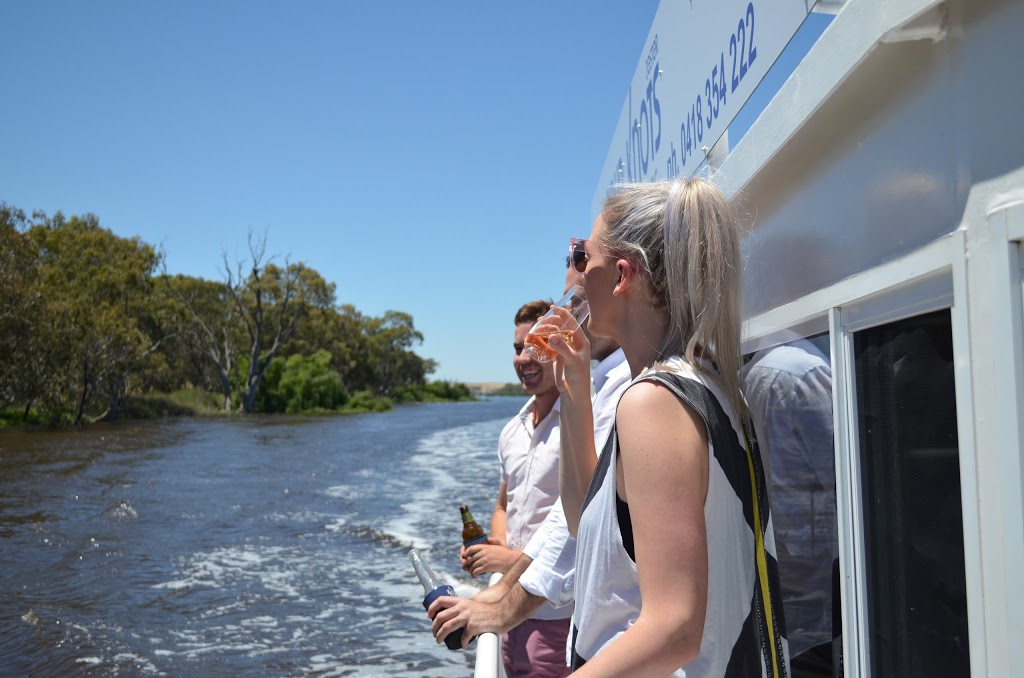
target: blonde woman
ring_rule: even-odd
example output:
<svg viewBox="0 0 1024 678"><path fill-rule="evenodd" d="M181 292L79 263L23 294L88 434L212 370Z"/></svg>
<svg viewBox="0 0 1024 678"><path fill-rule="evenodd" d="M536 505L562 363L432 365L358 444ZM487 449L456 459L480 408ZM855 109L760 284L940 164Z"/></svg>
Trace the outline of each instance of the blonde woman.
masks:
<svg viewBox="0 0 1024 678"><path fill-rule="evenodd" d="M746 446L739 383L739 234L728 203L718 189L700 178L620 186L606 202L588 239L570 241L570 261L581 277L591 309L590 332L614 339L623 348L634 380L619 401L613 433L599 458L593 442L589 379L590 346L581 332L564 341L554 338L556 382L562 395L560 485L570 531L578 536L575 615L569 644L573 668L581 676L786 676L788 671L772 535L757 449Z"/></svg>

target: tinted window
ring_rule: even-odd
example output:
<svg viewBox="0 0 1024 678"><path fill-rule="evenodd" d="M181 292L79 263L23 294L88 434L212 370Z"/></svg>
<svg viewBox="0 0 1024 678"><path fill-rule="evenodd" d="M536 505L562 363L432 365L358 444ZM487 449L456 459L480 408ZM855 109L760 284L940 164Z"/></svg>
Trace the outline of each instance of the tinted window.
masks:
<svg viewBox="0 0 1024 678"><path fill-rule="evenodd" d="M856 381L867 559L869 640L873 676L969 676L969 657L962 514L950 315L947 309L859 332L855 336Z"/></svg>

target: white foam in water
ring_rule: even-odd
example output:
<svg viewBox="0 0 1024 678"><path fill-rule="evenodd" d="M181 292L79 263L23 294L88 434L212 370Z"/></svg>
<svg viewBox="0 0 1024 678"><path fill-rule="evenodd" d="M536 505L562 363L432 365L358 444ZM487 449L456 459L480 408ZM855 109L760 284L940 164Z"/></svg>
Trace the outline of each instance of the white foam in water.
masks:
<svg viewBox="0 0 1024 678"><path fill-rule="evenodd" d="M267 628L275 628L279 625L275 618L268 616L259 616L251 619L243 619L240 623L242 627L251 626L257 626Z"/></svg>
<svg viewBox="0 0 1024 678"><path fill-rule="evenodd" d="M178 590L195 587L221 588L239 578L255 578L269 590L297 600L302 600L295 582L303 579L298 565L309 557L290 549L274 546L247 546L219 548L207 554L195 554L185 578L157 584L155 588Z"/></svg>
<svg viewBox="0 0 1024 678"><path fill-rule="evenodd" d="M349 485L338 485L326 489L324 492L327 496L337 498L358 498L360 494L359 488Z"/></svg>
<svg viewBox="0 0 1024 678"><path fill-rule="evenodd" d="M325 518L329 517L328 514L307 510L303 511L291 512L283 512L279 511L268 514L265 519L272 522L300 524L309 523L315 524L322 523Z"/></svg>
<svg viewBox="0 0 1024 678"><path fill-rule="evenodd" d="M349 520L343 517L339 517L324 526L327 531L334 532L340 532L349 522Z"/></svg>
<svg viewBox="0 0 1024 678"><path fill-rule="evenodd" d="M387 528L387 533L399 543L409 549L426 550L430 549L432 545L417 535L418 529L414 524L412 520L405 518L401 518L390 521Z"/></svg>
<svg viewBox="0 0 1024 678"><path fill-rule="evenodd" d="M409 501L402 504L404 514L388 522L388 532L406 535L422 534L421 526L425 522L435 522L438 516L438 508L459 500L464 481L452 474L460 469L479 466L478 459L494 454L494 487L497 491L498 465L496 454L495 421L489 421L438 431L421 440L409 463L411 467L407 476L416 479ZM451 542L443 545L439 544L434 546L457 548L459 543L458 536L453 527ZM421 545L416 548L425 548L420 539Z"/></svg>
<svg viewBox="0 0 1024 678"><path fill-rule="evenodd" d="M174 569L154 586L159 604L184 613L158 632L162 637L143 636L131 647L103 642L132 632L116 626L110 618L92 622L84 635L96 638L89 656L79 660L85 671L137 674L200 674L224 667L221 656L243 667L245 656L254 658L252 666L275 666L291 675L306 674L368 678L399 676L461 676L471 674L474 651L450 652L435 642L422 603L423 592L405 554L409 547L422 550L440 577L454 587L458 595L470 597L485 585L458 569L458 505L464 498L486 517L492 507L476 505L497 490L496 440L505 420L468 424L428 434L417 442L395 444L386 462L345 475L341 468L330 486L311 493L293 492L286 505L271 497L260 513L249 516L250 507L233 497L223 507L256 523L254 536L245 543L212 542L211 547L173 560ZM236 531L228 539L245 539L245 532Z"/></svg>
<svg viewBox="0 0 1024 678"><path fill-rule="evenodd" d="M143 657L133 653L128 653L122 652L114 656L114 661L117 662L129 663L133 671L141 669L143 673L150 674L159 674L157 667Z"/></svg>

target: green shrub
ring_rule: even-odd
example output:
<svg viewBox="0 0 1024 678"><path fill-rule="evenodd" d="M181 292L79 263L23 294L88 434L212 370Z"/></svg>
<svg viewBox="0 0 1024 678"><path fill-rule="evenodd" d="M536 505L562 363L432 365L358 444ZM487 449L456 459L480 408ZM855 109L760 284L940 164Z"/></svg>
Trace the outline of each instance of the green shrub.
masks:
<svg viewBox="0 0 1024 678"><path fill-rule="evenodd" d="M26 419L24 410L19 410L10 409L6 410L0 410L0 428L21 426L28 425L36 425L41 424L43 420L39 413L34 410L30 410Z"/></svg>
<svg viewBox="0 0 1024 678"><path fill-rule="evenodd" d="M156 392L134 395L127 399L121 416L130 419L149 419L166 417L223 414L223 395L191 387L167 393Z"/></svg>
<svg viewBox="0 0 1024 678"><path fill-rule="evenodd" d="M275 357L268 366L257 394L256 407L259 411L295 413L338 409L349 401L349 395L342 385L339 373L330 367L331 353L321 349L310 356L292 355L287 358Z"/></svg>
<svg viewBox="0 0 1024 678"><path fill-rule="evenodd" d="M467 386L463 383L444 381L433 381L429 383L401 387L395 390L395 398L399 403L422 402L471 401L475 399Z"/></svg>
<svg viewBox="0 0 1024 678"><path fill-rule="evenodd" d="M389 410L393 408L393 403L391 399L386 397L378 397L367 391L359 391L353 395L346 405L345 410L355 412L381 412Z"/></svg>

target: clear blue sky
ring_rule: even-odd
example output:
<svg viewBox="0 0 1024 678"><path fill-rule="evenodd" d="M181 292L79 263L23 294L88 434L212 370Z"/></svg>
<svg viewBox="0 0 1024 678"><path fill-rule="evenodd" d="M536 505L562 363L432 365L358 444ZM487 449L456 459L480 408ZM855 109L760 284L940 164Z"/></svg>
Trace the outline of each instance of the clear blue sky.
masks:
<svg viewBox="0 0 1024 678"><path fill-rule="evenodd" d="M425 339L416 352L440 362L434 377L467 381L514 381L511 347L514 311L527 300L561 293L568 237L589 234L592 196L631 79L657 8L658 0L488 3L478 2L255 2L251 1L97 2L35 0L0 3L4 105L0 107L0 200L28 212L94 213L114 233L164 247L169 271L220 280L225 252L231 260L246 256L248 232L267 235L268 252L308 264L337 285L337 299L373 316L392 308L410 313Z"/></svg>

